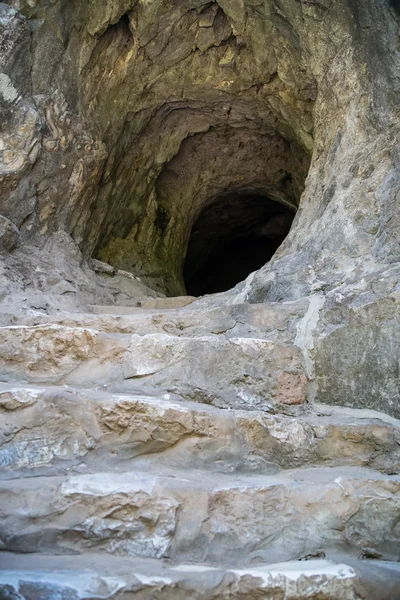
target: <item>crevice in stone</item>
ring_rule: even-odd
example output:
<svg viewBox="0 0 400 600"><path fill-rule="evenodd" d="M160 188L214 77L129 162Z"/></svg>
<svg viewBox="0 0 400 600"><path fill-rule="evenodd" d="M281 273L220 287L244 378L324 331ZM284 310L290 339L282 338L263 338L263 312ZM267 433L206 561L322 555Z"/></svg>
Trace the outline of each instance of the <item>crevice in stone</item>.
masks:
<svg viewBox="0 0 400 600"><path fill-rule="evenodd" d="M158 205L157 207L155 221L154 219L154 224L159 233L162 238L167 228L170 221L170 217L167 210L163 206Z"/></svg>
<svg viewBox="0 0 400 600"><path fill-rule="evenodd" d="M82 75L85 80L94 69L100 81L109 79L110 73L112 73L117 60L123 58L127 53L133 43L133 34L130 27L130 20L127 12L115 23L109 25L102 34L98 36L97 43L91 53L90 58L82 70Z"/></svg>
<svg viewBox="0 0 400 600"><path fill-rule="evenodd" d="M127 42L130 40L133 40L133 36L132 32L130 28L130 21L128 13L124 13L117 23L110 24L104 32L99 36L98 41L107 39L111 41L114 36L118 36L125 37Z"/></svg>
<svg viewBox="0 0 400 600"><path fill-rule="evenodd" d="M399 0L389 0L390 4L391 7L398 16L400 16L400 5Z"/></svg>

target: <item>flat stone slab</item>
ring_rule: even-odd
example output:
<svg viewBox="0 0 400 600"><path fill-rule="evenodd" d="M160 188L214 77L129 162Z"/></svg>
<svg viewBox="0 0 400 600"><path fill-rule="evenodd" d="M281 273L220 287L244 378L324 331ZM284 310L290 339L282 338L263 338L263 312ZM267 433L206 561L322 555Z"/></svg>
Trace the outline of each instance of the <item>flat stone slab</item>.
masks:
<svg viewBox="0 0 400 600"><path fill-rule="evenodd" d="M351 467L294 469L275 475L227 475L198 470L183 473L165 468L162 475L156 476L149 472L123 473L106 472L65 477L36 477L0 482L0 537L4 550L29 552L40 551L67 553L91 549L125 555L224 564L257 561L263 562L296 559L332 548L352 551L357 555L380 557L389 560L399 560L400 539L398 520L400 509L400 476L386 476L370 469Z"/></svg>
<svg viewBox="0 0 400 600"><path fill-rule="evenodd" d="M89 309L95 314L118 315L140 314L145 310L172 310L184 307L189 305L195 301L197 297L189 296L177 296L179 297L157 298L146 298L139 300L136 307L116 305L89 305Z"/></svg>
<svg viewBox="0 0 400 600"><path fill-rule="evenodd" d="M228 337L216 335L180 337L164 333L140 334L107 333L86 327L69 327L53 324L34 326L13 326L0 328L0 365L3 381L42 384L65 384L86 387L105 385L117 392L154 394L175 393L183 399L224 407L243 408L266 408L274 402L293 406L305 401L307 385L300 349L292 344L275 339L247 337Z"/></svg>
<svg viewBox="0 0 400 600"><path fill-rule="evenodd" d="M221 409L209 405L179 400L171 394L150 397L142 395L114 394L103 389L22 386L0 383L0 477L12 478L25 474L64 474L66 469L87 472L110 470L124 471L155 470L168 466L183 469L210 467L213 472L271 473L304 465L355 466L368 466L391 473L400 472L400 422L377 412L319 406L289 414L270 414L265 412Z"/></svg>
<svg viewBox="0 0 400 600"><path fill-rule="evenodd" d="M116 598L120 600L135 598L174 600L182 598L194 600L208 600L225 597L240 599L254 597L283 597L287 600L296 600L300 598L332 600L357 600L361 584L354 570L344 563L338 563L328 560L313 560L305 562L289 562L278 564L267 564L241 569L227 569L189 564L172 565L161 561L121 558L91 554L78 557L65 556L61 557L38 555L15 555L4 553L0 571L0 594L9 594L3 597L11 598L17 594L20 600L30 600L37 597L43 600L52 600L56 598L70 598L74 600Z"/></svg>
<svg viewBox="0 0 400 600"><path fill-rule="evenodd" d="M114 306L98 308L103 312L96 313L68 312L58 312L50 315L37 311L26 311L22 314L14 315L10 314L10 322L4 322L4 325L25 326L43 326L54 325L68 327L87 328L106 333L124 334L133 333L141 335L160 333L177 336L190 337L213 335L231 337L251 337L285 341L293 340L297 332L296 321L305 315L309 306L309 301L305 299L291 302L271 304L240 304L205 308L196 304L177 309L150 309Z"/></svg>

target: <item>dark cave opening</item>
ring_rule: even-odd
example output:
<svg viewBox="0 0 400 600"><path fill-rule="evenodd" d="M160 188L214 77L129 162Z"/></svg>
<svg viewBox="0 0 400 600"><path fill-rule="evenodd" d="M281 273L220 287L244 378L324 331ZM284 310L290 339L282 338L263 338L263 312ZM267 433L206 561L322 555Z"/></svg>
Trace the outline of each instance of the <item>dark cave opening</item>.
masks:
<svg viewBox="0 0 400 600"><path fill-rule="evenodd" d="M194 296L221 292L230 289L243 280L252 272L260 268L270 260L289 232L295 213L295 209L273 200L262 194L241 191L222 195L207 204L200 213L193 225L186 255L183 272L187 293Z"/></svg>

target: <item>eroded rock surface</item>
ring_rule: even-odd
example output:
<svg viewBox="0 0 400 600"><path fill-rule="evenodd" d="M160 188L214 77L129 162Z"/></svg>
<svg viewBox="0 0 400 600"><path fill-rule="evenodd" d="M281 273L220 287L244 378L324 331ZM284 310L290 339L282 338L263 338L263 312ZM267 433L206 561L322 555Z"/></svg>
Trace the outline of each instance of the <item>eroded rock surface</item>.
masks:
<svg viewBox="0 0 400 600"><path fill-rule="evenodd" d="M65 594L78 600L88 597L96 599L105 598L160 598L164 600L182 600L189 597L195 600L211 600L222 595L231 598L262 597L267 594L294 600L307 596L312 588L322 600L335 600L339 597L345 600L355 600L360 597L358 593L361 589L359 574L343 563L323 560L301 563L291 562L239 570L215 568L184 564L174 566L143 559L135 561L112 557L106 560L80 557L77 563L69 557L47 557L46 567L51 566L51 574L42 562L29 555L17 563L12 556L5 554L7 571L0 574L0 585L9 596L13 593L26 600L35 593L47 597ZM392 571L378 566L382 578ZM390 586L384 583L380 590L390 590ZM397 587L391 587L396 592Z"/></svg>
<svg viewBox="0 0 400 600"><path fill-rule="evenodd" d="M288 230L276 228L277 216L297 213L289 234L270 262L232 292L198 301L199 306L239 303L289 302L308 296L313 309L299 323L297 341L306 364L306 378L314 384L307 397L330 403L372 407L398 416L398 364L394 347L398 334L398 166L398 54L399 16L391 4L370 2L360 7L351 2L259 2L148 2L129 0L70 8L61 4L14 2L1 5L2 54L2 178L1 212L10 224L3 238L8 252L1 264L2 312L88 309L88 305L139 305L149 296L184 294L183 268L192 289L203 289L195 278L207 279L207 262L223 244L254 242L250 255L263 247L262 262L275 250L274 237ZM298 371L281 376L280 385L293 403L305 398L295 390L306 382ZM240 273L240 260L233 249L222 258ZM364 324L358 323L364 305Z"/></svg>
<svg viewBox="0 0 400 600"><path fill-rule="evenodd" d="M14 600L91 598L193 600L276 598L284 600L396 600L399 596L400 433L399 188L400 15L395 2L336 0L127 0L79 2L11 0L0 4L0 546L0 596Z"/></svg>

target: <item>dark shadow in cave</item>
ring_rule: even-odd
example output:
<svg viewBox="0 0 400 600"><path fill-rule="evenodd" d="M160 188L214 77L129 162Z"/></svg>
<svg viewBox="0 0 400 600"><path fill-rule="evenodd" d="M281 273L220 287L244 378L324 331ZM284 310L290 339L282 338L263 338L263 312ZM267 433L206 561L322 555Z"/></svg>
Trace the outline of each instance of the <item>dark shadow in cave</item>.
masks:
<svg viewBox="0 0 400 600"><path fill-rule="evenodd" d="M226 291L244 279L252 272L260 268L270 260L288 233L295 214L294 210L261 194L237 192L220 196L205 207L198 217L193 226L186 256L183 272L187 293L196 296Z"/></svg>
<svg viewBox="0 0 400 600"><path fill-rule="evenodd" d="M110 42L113 36L121 36L125 38L125 43L134 38L130 29L130 20L127 13L120 18L118 22L109 25L99 38L102 40L107 39L108 43Z"/></svg>

